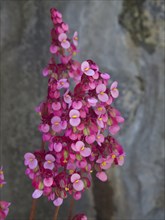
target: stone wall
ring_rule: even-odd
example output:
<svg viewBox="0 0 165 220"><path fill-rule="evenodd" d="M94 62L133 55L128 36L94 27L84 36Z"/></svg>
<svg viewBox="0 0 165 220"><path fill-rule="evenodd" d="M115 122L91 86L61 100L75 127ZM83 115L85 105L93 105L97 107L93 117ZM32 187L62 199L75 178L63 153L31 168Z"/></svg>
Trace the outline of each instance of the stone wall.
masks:
<svg viewBox="0 0 165 220"><path fill-rule="evenodd" d="M4 199L12 202L8 220L27 220L31 202L32 187L30 182L24 174L23 157L24 153L40 147L40 134L37 130L39 118L34 111L35 106L44 99L47 89L47 80L41 76L41 72L49 59L50 31L52 25L49 16L49 9L54 6L63 13L64 19L70 26L72 31L77 30L80 36L80 53L78 57L80 61L89 58L95 60L103 71L109 72L112 78L119 80L120 97L116 104L123 114L126 120L118 138L124 147L127 155L125 165L121 168L113 168L109 173L109 182L101 183L94 178L93 183L93 190L86 193L81 201L77 203L75 210L88 213L89 220L164 220L164 214L164 130L164 52L164 14L165 6L163 0L82 0L68 0L64 1L36 0L1 0L1 7L1 116L1 163L4 167L7 184L1 193ZM43 198L39 200L37 216L36 220L50 220L54 211L53 205ZM61 220L65 220L68 205L66 201L60 213Z"/></svg>

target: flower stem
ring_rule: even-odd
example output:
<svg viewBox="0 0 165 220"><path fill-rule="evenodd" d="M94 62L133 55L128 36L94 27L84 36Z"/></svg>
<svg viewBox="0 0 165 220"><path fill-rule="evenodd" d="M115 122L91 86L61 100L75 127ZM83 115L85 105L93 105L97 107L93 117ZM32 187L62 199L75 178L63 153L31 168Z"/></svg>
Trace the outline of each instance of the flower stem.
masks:
<svg viewBox="0 0 165 220"><path fill-rule="evenodd" d="M55 210L55 211L54 215L53 220L57 220L58 214L60 207L61 206L57 206Z"/></svg>
<svg viewBox="0 0 165 220"><path fill-rule="evenodd" d="M33 198L32 203L30 214L29 220L34 220L35 218L36 207L37 201L38 200L34 199Z"/></svg>
<svg viewBox="0 0 165 220"><path fill-rule="evenodd" d="M69 210L68 220L71 220L72 218L74 205L74 201L73 196L70 201L70 205Z"/></svg>

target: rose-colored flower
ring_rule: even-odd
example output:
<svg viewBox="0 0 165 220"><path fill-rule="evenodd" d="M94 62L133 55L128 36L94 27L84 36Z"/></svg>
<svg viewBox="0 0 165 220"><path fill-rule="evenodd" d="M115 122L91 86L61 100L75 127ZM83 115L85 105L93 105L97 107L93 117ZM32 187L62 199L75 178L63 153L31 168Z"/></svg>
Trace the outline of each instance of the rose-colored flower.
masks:
<svg viewBox="0 0 165 220"><path fill-rule="evenodd" d="M77 141L76 144L73 144L71 145L72 149L76 152L78 152L82 155L80 156L86 157L90 156L91 152L91 149L84 146L86 145L81 141Z"/></svg>
<svg viewBox="0 0 165 220"><path fill-rule="evenodd" d="M108 95L104 92L106 91L106 86L104 84L100 84L96 87L96 91L98 95L98 99L103 102L107 102L109 98L108 99Z"/></svg>
<svg viewBox="0 0 165 220"><path fill-rule="evenodd" d="M93 76L95 74L94 70L91 69L89 63L86 61L84 61L81 65L81 69L83 73L84 73L88 76Z"/></svg>
<svg viewBox="0 0 165 220"><path fill-rule="evenodd" d="M75 173L71 176L71 181L73 184L73 188L77 191L82 191L84 188L84 184L82 180L81 181L81 176L79 174Z"/></svg>
<svg viewBox="0 0 165 220"><path fill-rule="evenodd" d="M24 156L25 161L24 162L25 165L29 165L27 166L31 169L35 169L38 165L38 162L34 154L30 153L26 153Z"/></svg>
<svg viewBox="0 0 165 220"><path fill-rule="evenodd" d="M69 112L70 120L69 121L72 126L78 126L79 125L81 121L79 117L80 117L80 112L77 110L73 109Z"/></svg>
<svg viewBox="0 0 165 220"><path fill-rule="evenodd" d="M61 131L62 127L61 129L61 118L57 116L54 116L51 120L52 125L52 129L56 132L57 132Z"/></svg>
<svg viewBox="0 0 165 220"><path fill-rule="evenodd" d="M0 201L0 220L4 220L7 216L9 211L9 207L11 204L11 203L4 201Z"/></svg>
<svg viewBox="0 0 165 220"><path fill-rule="evenodd" d="M78 35L77 31L75 32L74 33L73 38L73 42L76 47L78 46Z"/></svg>
<svg viewBox="0 0 165 220"><path fill-rule="evenodd" d="M54 200L53 204L56 206L60 206L63 202L63 199L59 197L58 198Z"/></svg>
<svg viewBox="0 0 165 220"><path fill-rule="evenodd" d="M102 171L103 172L98 172L96 175L97 178L104 182L107 181L108 178L107 177L106 173Z"/></svg>
<svg viewBox="0 0 165 220"><path fill-rule="evenodd" d="M69 86L69 82L68 84L67 79L63 78L65 79L60 79L57 83L57 89L66 88L70 87Z"/></svg>
<svg viewBox="0 0 165 220"><path fill-rule="evenodd" d="M32 196L35 200L36 199L42 196L43 192L43 190L36 189L33 193Z"/></svg>
<svg viewBox="0 0 165 220"><path fill-rule="evenodd" d="M70 43L67 39L67 35L65 33L61 33L58 38L58 39L61 43L61 45L64 49L68 49L70 47Z"/></svg>
<svg viewBox="0 0 165 220"><path fill-rule="evenodd" d="M53 169L55 165L54 166L55 159L53 155L49 154L48 153L45 157L46 162L44 162L44 167L45 169L49 169L52 170Z"/></svg>
<svg viewBox="0 0 165 220"><path fill-rule="evenodd" d="M119 92L117 88L118 84L118 82L116 81L114 82L113 82L110 88L111 94L113 98L117 98L119 96Z"/></svg>

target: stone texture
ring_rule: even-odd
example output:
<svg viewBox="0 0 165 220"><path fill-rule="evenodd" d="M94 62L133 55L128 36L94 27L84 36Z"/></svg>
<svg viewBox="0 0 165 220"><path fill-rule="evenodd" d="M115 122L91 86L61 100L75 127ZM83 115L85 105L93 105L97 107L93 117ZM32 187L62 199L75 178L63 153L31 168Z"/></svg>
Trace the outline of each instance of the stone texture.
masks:
<svg viewBox="0 0 165 220"><path fill-rule="evenodd" d="M2 195L5 199L13 202L7 219L27 220L30 207L32 188L30 182L24 174L23 157L24 153L40 146L40 135L36 128L40 120L34 111L35 106L46 96L47 82L41 75L41 71L48 61L49 57L49 46L51 22L49 16L49 10L53 5L63 12L65 21L70 25L71 30L78 30L80 37L80 53L78 57L80 61L90 58L96 61L102 70L110 73L113 79L119 80L121 95L116 105L124 115L126 121L118 138L124 147L127 155L124 167L120 168L112 168L108 174L110 180L107 184L101 183L94 178L93 185L93 190L86 193L83 198L76 206L76 211L86 211L90 220L164 220L164 214L164 137L164 119L163 115L164 109L164 39L164 1L160 0L120 0L76 1L72 0L68 1L31 1L9 0L1 2L1 49L2 53L1 60L1 164L3 164L8 184L4 187ZM40 199L38 205L37 220L51 220L54 207L44 199ZM60 213L60 219L65 220L68 207L67 201Z"/></svg>

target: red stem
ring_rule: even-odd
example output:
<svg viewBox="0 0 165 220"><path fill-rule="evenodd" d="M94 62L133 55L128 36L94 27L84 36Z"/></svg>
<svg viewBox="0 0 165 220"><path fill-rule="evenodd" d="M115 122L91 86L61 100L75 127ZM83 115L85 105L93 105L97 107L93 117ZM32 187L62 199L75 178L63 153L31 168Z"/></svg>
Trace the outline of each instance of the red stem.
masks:
<svg viewBox="0 0 165 220"><path fill-rule="evenodd" d="M31 211L30 212L29 220L34 220L35 218L36 207L37 201L38 200L34 199L32 201Z"/></svg>
<svg viewBox="0 0 165 220"><path fill-rule="evenodd" d="M58 214L60 207L59 205L58 207L56 207L54 215L53 220L57 220Z"/></svg>
<svg viewBox="0 0 165 220"><path fill-rule="evenodd" d="M71 220L72 218L74 205L74 200L72 196L70 203L69 211L68 220Z"/></svg>

